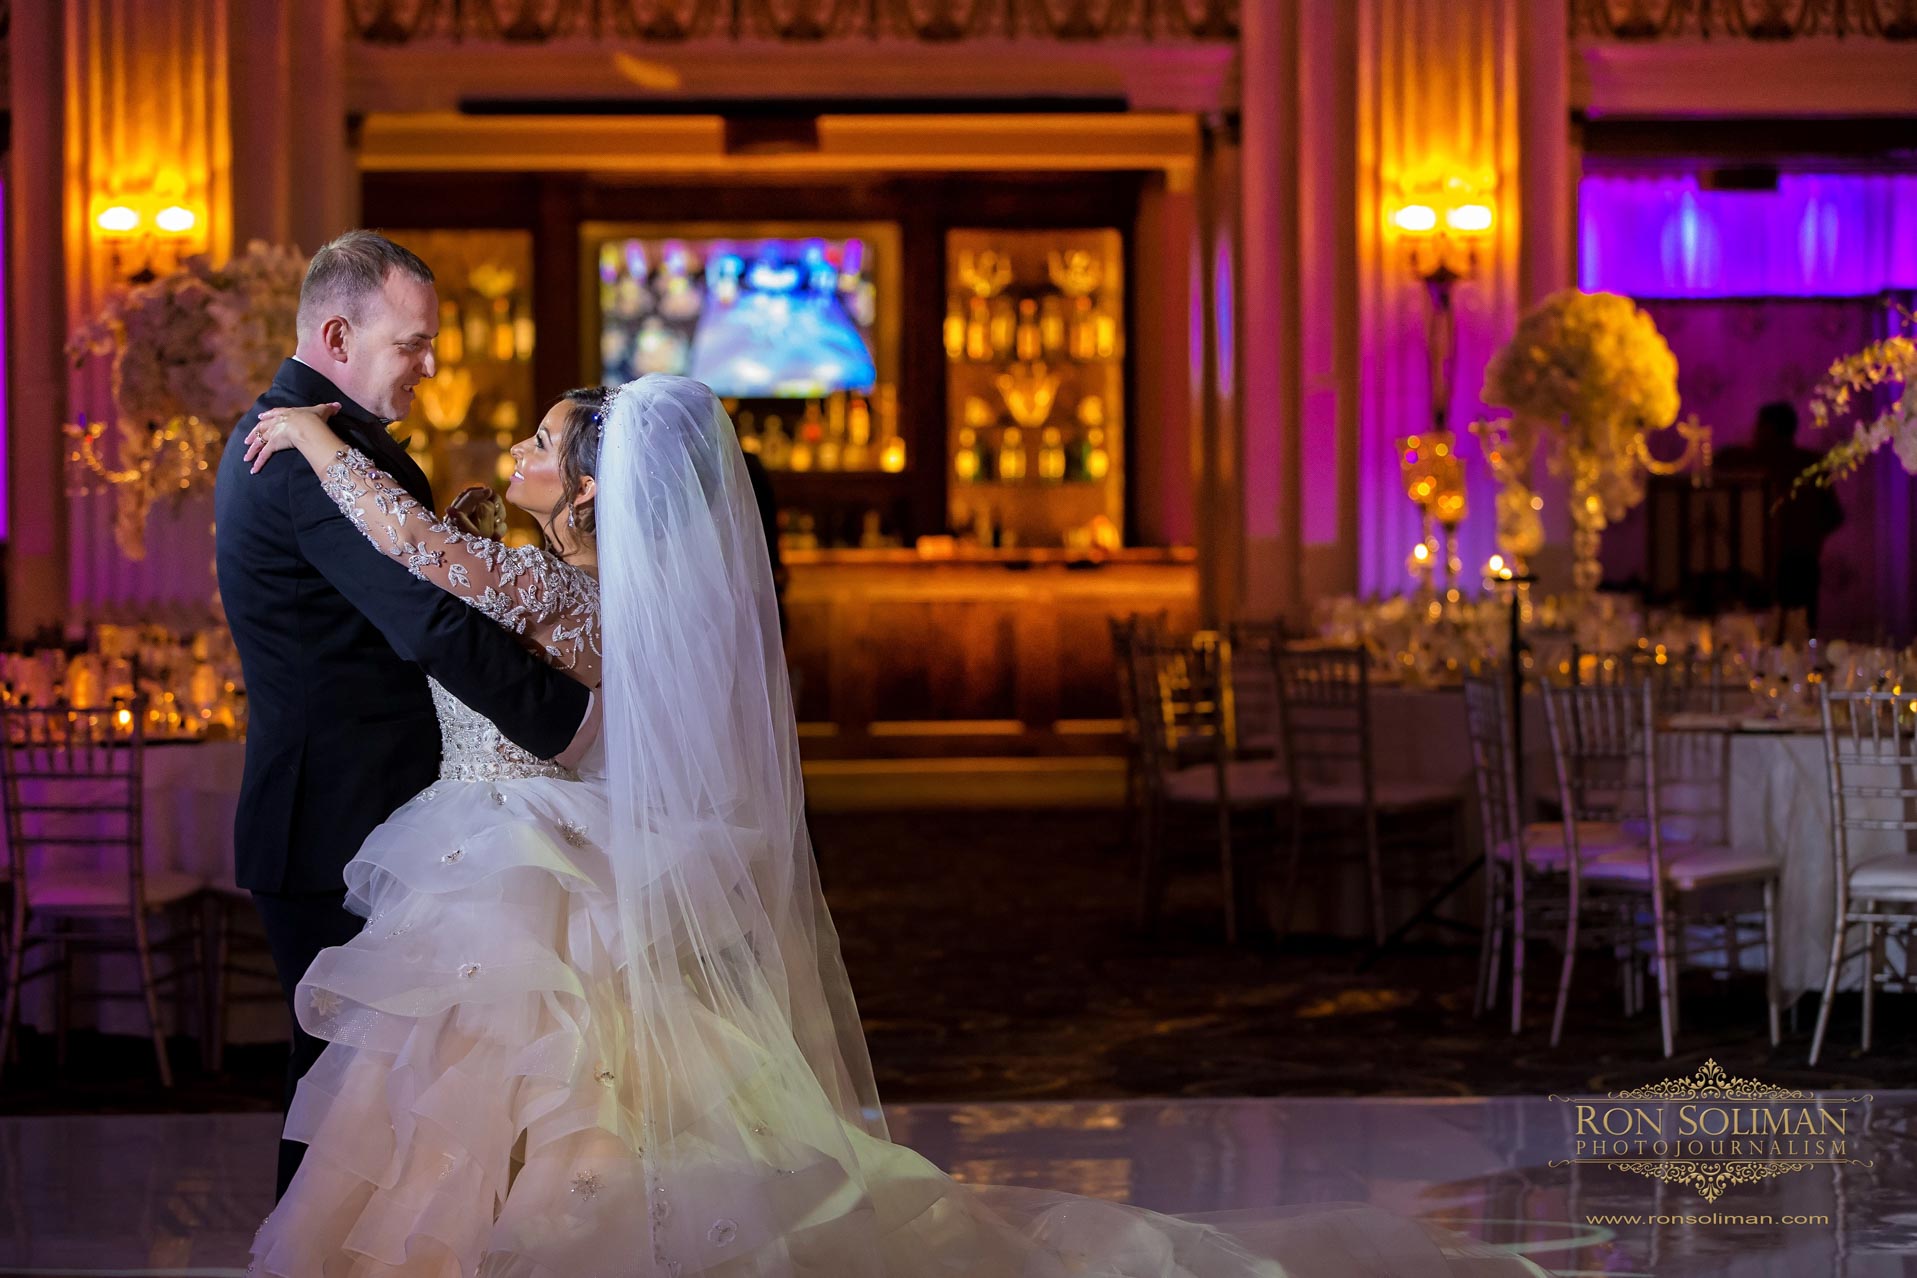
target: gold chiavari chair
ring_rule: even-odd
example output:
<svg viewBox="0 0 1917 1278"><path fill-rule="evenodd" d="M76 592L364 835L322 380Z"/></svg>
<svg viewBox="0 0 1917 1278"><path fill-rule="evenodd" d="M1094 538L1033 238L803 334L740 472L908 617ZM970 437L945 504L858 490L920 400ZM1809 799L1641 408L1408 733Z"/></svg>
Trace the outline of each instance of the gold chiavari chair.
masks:
<svg viewBox="0 0 1917 1278"><path fill-rule="evenodd" d="M1278 759L1282 750L1274 654L1293 638L1282 621L1238 621L1233 622L1228 629L1232 652L1233 705L1238 749L1242 754L1265 755Z"/></svg>
<svg viewBox="0 0 1917 1278"><path fill-rule="evenodd" d="M1172 820L1182 818L1181 829L1191 829L1191 818L1204 818L1219 857L1227 941L1238 942L1248 889L1239 856L1240 844L1261 834L1252 821L1261 816L1274 819L1289 803L1289 787L1281 767L1269 757L1242 757L1237 743L1233 697L1232 652L1229 640L1215 632L1200 632L1186 642L1157 641L1138 645L1141 735L1145 764L1146 817L1142 827L1140 920L1146 926L1155 918L1162 895L1165 857ZM1267 821L1263 841L1272 842Z"/></svg>
<svg viewBox="0 0 1917 1278"><path fill-rule="evenodd" d="M1142 738L1141 707L1152 703L1156 690L1148 687L1141 691L1140 673L1150 665L1141 659L1164 630L1164 616L1134 613L1108 618L1125 750L1124 828L1127 854L1135 852L1140 844L1139 827L1145 812L1145 744Z"/></svg>
<svg viewBox="0 0 1917 1278"><path fill-rule="evenodd" d="M1917 735L1917 715L1908 692L1825 692L1820 710L1826 747L1832 815L1834 905L1831 955L1808 1062L1816 1066L1826 1037L1830 1012L1845 962L1862 957L1862 1050L1871 1050L1877 985L1912 988L1910 951L1917 914ZM1852 845L1858 835L1894 835L1903 848L1865 852ZM1901 971L1887 961L1884 942L1891 933L1902 939L1904 959ZM1846 949L1855 928L1864 929L1861 949Z"/></svg>
<svg viewBox="0 0 1917 1278"><path fill-rule="evenodd" d="M131 953L138 964L139 992L95 990L96 1001L136 998L143 1000L162 1086L173 1085L158 997L162 985L187 983L204 969L204 937L195 905L205 886L198 877L174 871L149 870L143 859L144 704L137 700L129 707L94 711L63 706L0 709L0 801L4 801L13 883L4 1014L0 1014L0 1064L6 1059L19 1018L23 983L46 974L56 979L57 1051L63 1062L74 952ZM50 963L30 972L24 960L35 946L52 950ZM163 948L155 945L151 927L163 918L174 925ZM174 951L171 970L157 976L154 964L156 948ZM182 960L178 951L191 948L193 959Z"/></svg>
<svg viewBox="0 0 1917 1278"><path fill-rule="evenodd" d="M1614 941L1632 966L1627 979L1627 1004L1636 982L1635 962L1643 937L1642 915L1648 905L1664 1056L1671 1057L1680 1025L1679 978L1686 937L1701 926L1720 927L1727 967L1737 972L1743 951L1761 943L1765 957L1769 1034L1774 1047L1781 1037L1776 962L1776 897L1780 868L1767 851L1738 847L1729 842L1730 733L1722 729L1670 731L1659 726L1657 686L1646 680L1630 685L1547 687L1545 701L1569 844L1577 845L1579 821L1617 821L1635 842L1629 850L1592 857L1578 847L1569 862L1579 896L1567 919L1565 961L1553 1023L1552 1045L1560 1039L1577 947L1584 941Z"/></svg>
<svg viewBox="0 0 1917 1278"><path fill-rule="evenodd" d="M1379 778L1376 774L1367 653L1362 648L1275 648L1273 654L1284 758L1295 810L1285 872L1285 899L1281 907L1281 931L1288 926L1296 894L1306 815L1326 815L1356 826L1365 862L1369 914L1375 945L1386 943L1383 820L1392 820L1394 836L1405 829L1428 828L1431 821L1454 822L1462 809L1462 795L1454 788L1421 782Z"/></svg>

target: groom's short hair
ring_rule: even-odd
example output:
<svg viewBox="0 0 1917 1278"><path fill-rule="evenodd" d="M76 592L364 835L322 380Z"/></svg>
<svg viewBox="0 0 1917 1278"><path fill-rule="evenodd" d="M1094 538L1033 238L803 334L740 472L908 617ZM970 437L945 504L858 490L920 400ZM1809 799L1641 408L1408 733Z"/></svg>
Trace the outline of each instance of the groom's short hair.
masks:
<svg viewBox="0 0 1917 1278"><path fill-rule="evenodd" d="M296 326L302 338L332 315L342 315L356 324L361 318L363 300L381 290L390 274L397 271L429 286L434 283L433 271L416 254L377 232L363 228L348 231L320 248L311 259L302 286Z"/></svg>

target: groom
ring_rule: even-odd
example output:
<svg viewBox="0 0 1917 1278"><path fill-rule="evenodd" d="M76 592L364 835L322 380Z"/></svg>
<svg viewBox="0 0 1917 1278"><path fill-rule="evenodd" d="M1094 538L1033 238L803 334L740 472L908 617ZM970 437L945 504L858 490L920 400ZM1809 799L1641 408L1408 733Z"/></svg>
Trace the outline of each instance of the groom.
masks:
<svg viewBox="0 0 1917 1278"><path fill-rule="evenodd" d="M373 232L356 229L318 250L305 276L298 310L296 351L228 439L216 484L217 566L223 604L244 671L249 703L245 766L235 830L237 882L252 893L290 1007L303 973L321 949L350 941L363 922L344 908L343 869L372 829L437 776L441 748L427 674L532 754L570 763L597 735L597 709L586 689L537 658L480 613L384 556L345 518L299 455L273 457L258 475L249 474L241 441L267 407L339 403L330 425L431 509L428 479L384 427L408 412L417 382L433 376L438 307L431 270L413 253ZM297 1006L287 1097L326 1044L299 1029ZM277 1188L284 1194L305 1147L282 1140Z"/></svg>

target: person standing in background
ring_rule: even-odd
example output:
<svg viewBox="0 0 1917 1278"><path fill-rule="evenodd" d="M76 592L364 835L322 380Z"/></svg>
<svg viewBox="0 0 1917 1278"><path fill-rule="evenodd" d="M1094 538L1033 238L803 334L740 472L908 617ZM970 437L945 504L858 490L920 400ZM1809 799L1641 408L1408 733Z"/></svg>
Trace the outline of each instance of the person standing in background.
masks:
<svg viewBox="0 0 1917 1278"><path fill-rule="evenodd" d="M1780 610L1780 632L1791 612L1804 612L1810 635L1817 633L1823 544L1844 522L1843 508L1829 487L1807 486L1792 492L1797 478L1822 458L1819 452L1796 445L1800 416L1789 401L1773 401L1759 409L1752 444L1721 450L1714 463L1720 472L1763 476L1768 519L1769 579L1766 583L1772 604Z"/></svg>

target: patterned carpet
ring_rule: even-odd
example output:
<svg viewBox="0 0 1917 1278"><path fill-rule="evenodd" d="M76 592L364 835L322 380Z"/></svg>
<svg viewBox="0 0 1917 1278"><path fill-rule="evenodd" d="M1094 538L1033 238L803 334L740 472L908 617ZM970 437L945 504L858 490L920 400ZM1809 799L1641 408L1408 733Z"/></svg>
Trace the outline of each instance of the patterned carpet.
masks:
<svg viewBox="0 0 1917 1278"><path fill-rule="evenodd" d="M1549 997L1536 989L1521 1037L1469 1015L1475 944L1432 934L1361 971L1362 947L1330 937L1292 937L1279 947L1223 945L1213 877L1199 864L1176 877L1166 918L1151 937L1132 924L1133 883L1116 812L969 812L823 815L812 822L828 892L867 1029L882 1096L891 1101L1270 1095L1486 1095L1608 1090L1690 1072L1709 1057L1733 1073L1793 1086L1874 1090L1917 1087L1917 1018L1903 995L1879 1003L1880 1044L1868 1057L1857 1054L1859 1002L1840 999L1823 1070L1805 1068L1814 999L1775 1054L1765 1041L1761 983L1687 975L1678 1058L1659 1058L1655 1014L1626 1020L1606 969L1592 962L1579 985L1562 1046L1548 1047ZM0 1112L207 1110L255 1109L276 1106L283 1055L277 1048L235 1048L219 1078L191 1069L189 1043L175 1044L181 1084L171 1095L158 1091L144 1041L75 1036L69 1069L54 1070L49 1043L30 1034L0 1089Z"/></svg>

